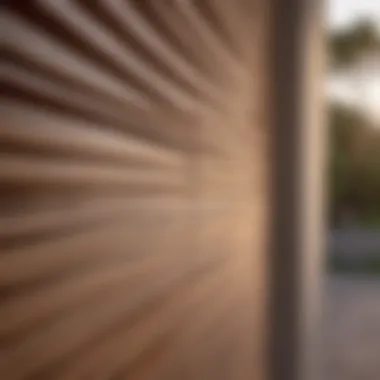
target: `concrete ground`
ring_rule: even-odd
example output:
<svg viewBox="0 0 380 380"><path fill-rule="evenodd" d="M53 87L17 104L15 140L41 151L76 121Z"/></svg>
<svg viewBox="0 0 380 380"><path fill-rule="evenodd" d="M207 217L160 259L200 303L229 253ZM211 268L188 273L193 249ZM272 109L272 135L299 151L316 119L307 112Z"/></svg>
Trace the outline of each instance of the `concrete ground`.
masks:
<svg viewBox="0 0 380 380"><path fill-rule="evenodd" d="M380 277L373 277L346 275L334 275L327 280L325 295L323 346L325 373L322 380L380 380Z"/></svg>

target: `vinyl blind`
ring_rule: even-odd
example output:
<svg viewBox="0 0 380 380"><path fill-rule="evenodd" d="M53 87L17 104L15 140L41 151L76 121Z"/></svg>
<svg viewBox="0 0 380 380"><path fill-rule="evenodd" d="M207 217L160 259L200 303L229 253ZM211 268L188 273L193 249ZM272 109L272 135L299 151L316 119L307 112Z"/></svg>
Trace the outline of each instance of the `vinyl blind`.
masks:
<svg viewBox="0 0 380 380"><path fill-rule="evenodd" d="M0 138L0 343L0 372L5 380L40 379L65 380L145 379L234 380L264 378L265 240L267 212L267 187L266 44L265 1L231 0L95 0L38 0L34 1L5 1L0 22L4 37Z"/></svg>

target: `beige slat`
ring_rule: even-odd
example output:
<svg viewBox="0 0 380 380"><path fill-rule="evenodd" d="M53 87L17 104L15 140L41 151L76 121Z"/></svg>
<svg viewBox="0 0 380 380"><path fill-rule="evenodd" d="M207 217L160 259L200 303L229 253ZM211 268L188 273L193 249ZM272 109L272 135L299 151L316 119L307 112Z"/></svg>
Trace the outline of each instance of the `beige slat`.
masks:
<svg viewBox="0 0 380 380"><path fill-rule="evenodd" d="M0 107L0 112L7 113L7 123L2 125L0 132L0 144L21 145L25 147L32 147L36 149L46 150L60 154L64 153L74 155L88 156L94 160L108 159L121 164L130 165L135 163L179 167L184 161L182 156L177 153L153 144L146 143L129 134L99 130L89 123L81 122L77 120L55 115L51 112L25 108L22 114L18 113L18 107L16 103L5 102ZM25 124L25 118L29 123L33 123L33 128Z"/></svg>
<svg viewBox="0 0 380 380"><path fill-rule="evenodd" d="M10 50L24 55L34 61L42 63L54 70L58 70L65 73L77 81L83 82L111 97L116 97L125 102L131 102L136 105L144 106L148 106L148 100L139 92L123 83L122 83L110 73L103 70L92 61L76 54L73 50L63 45L59 44L47 33L42 33L30 24L24 22L13 14L3 14L0 19L2 26L7 32L4 36L4 46Z"/></svg>

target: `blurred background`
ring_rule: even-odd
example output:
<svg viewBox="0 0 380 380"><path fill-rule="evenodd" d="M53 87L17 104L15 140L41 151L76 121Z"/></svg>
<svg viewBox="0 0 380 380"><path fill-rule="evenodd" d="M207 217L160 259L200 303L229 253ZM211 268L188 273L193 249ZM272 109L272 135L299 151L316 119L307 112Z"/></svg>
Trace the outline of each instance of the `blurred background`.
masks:
<svg viewBox="0 0 380 380"><path fill-rule="evenodd" d="M379 353L380 349L380 1L330 0L328 6L327 25L326 29L328 49L327 82L326 88L328 108L329 154L328 160L329 186L329 236L327 256L328 274L325 297L326 333L325 343L328 380L365 379L378 379L380 375Z"/></svg>

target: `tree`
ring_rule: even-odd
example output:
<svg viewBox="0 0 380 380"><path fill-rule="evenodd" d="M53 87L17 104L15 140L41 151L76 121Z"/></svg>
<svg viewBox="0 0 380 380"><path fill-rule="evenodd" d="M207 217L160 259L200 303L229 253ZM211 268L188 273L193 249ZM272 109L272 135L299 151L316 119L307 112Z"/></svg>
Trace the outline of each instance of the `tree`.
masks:
<svg viewBox="0 0 380 380"><path fill-rule="evenodd" d="M330 149L329 166L330 188L330 208L333 221L337 220L343 211L349 209L363 222L379 219L380 215L380 131L370 126L365 117L350 109L335 104L330 107L329 113L330 123Z"/></svg>
<svg viewBox="0 0 380 380"><path fill-rule="evenodd" d="M328 49L332 62L335 67L340 67L349 65L355 62L355 60L367 52L380 51L380 37L379 32L374 24L371 21L363 20L355 24L350 29L341 30L331 33L328 40Z"/></svg>
<svg viewBox="0 0 380 380"><path fill-rule="evenodd" d="M330 187L330 207L332 219L336 220L343 211L348 210L353 211L360 220L380 219L380 131L371 127L364 116L353 110L337 104L332 104L329 111L330 135L330 150L329 165ZM329 33L328 46L333 68L336 72L353 65L363 56L369 53L380 52L380 35L374 24L369 21L362 20L354 24L351 28Z"/></svg>

